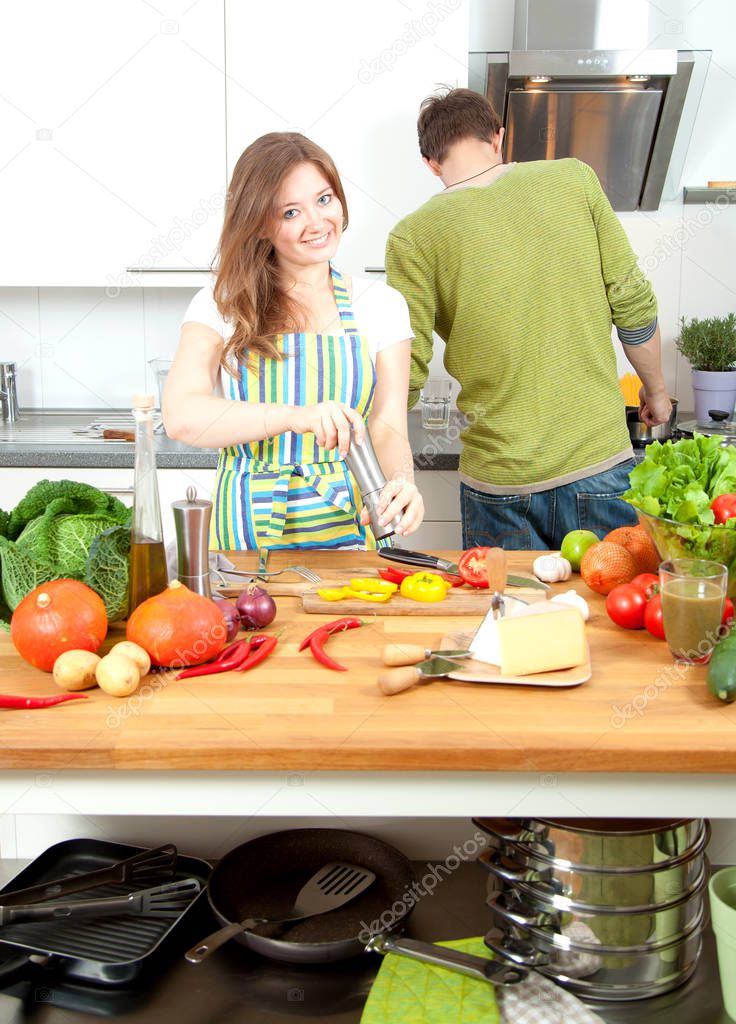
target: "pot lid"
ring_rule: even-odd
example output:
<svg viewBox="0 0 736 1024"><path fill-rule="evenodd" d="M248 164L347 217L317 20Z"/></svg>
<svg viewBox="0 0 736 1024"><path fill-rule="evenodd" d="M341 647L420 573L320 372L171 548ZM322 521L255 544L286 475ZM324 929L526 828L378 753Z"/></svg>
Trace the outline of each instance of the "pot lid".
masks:
<svg viewBox="0 0 736 1024"><path fill-rule="evenodd" d="M721 436L736 443L736 420L732 419L716 420L712 420L702 423L694 419L682 422L678 422L677 429L680 433L691 435L695 432L708 436Z"/></svg>

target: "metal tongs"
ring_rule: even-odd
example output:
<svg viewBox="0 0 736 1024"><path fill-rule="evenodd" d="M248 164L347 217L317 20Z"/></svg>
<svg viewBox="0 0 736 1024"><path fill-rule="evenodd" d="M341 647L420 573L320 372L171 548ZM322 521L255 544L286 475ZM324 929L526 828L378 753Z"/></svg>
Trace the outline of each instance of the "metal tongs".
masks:
<svg viewBox="0 0 736 1024"><path fill-rule="evenodd" d="M486 566L489 588L492 594L491 599L491 607L494 619L505 616L504 588L506 581L506 553L501 547L491 547L486 557Z"/></svg>

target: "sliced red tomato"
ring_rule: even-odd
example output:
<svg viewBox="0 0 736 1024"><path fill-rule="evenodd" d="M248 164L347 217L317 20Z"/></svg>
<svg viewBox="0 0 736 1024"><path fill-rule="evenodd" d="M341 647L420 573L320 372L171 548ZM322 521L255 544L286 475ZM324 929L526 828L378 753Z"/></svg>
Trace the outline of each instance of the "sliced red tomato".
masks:
<svg viewBox="0 0 736 1024"><path fill-rule="evenodd" d="M630 585L640 590L644 595L648 601L657 590L659 584L659 580L657 575L653 573L643 573L636 576L631 580Z"/></svg>
<svg viewBox="0 0 736 1024"><path fill-rule="evenodd" d="M414 574L418 570L404 570L393 567L387 567L378 569L379 576L385 581L394 583L400 586L401 582L406 578Z"/></svg>
<svg viewBox="0 0 736 1024"><path fill-rule="evenodd" d="M716 524L720 524L725 523L727 519L736 516L736 494L731 493L727 493L714 498L710 505L714 513Z"/></svg>
<svg viewBox="0 0 736 1024"><path fill-rule="evenodd" d="M647 631L653 636L660 639L665 638L662 616L661 594L657 593L647 602L644 618L644 625Z"/></svg>
<svg viewBox="0 0 736 1024"><path fill-rule="evenodd" d="M645 611L647 607L647 600L643 592L631 584L619 584L610 591L606 598L606 611L613 622L626 629L641 629L644 625Z"/></svg>
<svg viewBox="0 0 736 1024"><path fill-rule="evenodd" d="M490 548L485 546L478 546L463 552L458 561L459 574L466 583L478 588L488 588L488 582L486 568L486 558Z"/></svg>

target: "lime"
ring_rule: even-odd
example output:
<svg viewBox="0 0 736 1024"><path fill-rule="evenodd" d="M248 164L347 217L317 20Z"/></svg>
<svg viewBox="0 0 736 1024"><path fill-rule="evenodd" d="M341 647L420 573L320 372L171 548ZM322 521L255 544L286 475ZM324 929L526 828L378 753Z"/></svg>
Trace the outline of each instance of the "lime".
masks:
<svg viewBox="0 0 736 1024"><path fill-rule="evenodd" d="M596 534L588 530L575 530L566 534L562 541L561 550L561 556L569 561L573 571L579 572L582 558L588 549L594 544L598 543L599 539Z"/></svg>

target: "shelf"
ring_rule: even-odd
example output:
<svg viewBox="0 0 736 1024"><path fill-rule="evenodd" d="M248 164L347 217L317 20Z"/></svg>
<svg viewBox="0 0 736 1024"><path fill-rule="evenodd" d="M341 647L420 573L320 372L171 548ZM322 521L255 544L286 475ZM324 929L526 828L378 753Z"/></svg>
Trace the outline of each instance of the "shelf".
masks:
<svg viewBox="0 0 736 1024"><path fill-rule="evenodd" d="M710 188L709 187L684 187L683 204L712 204L718 202L722 204L724 202L730 204L736 203L736 188Z"/></svg>

